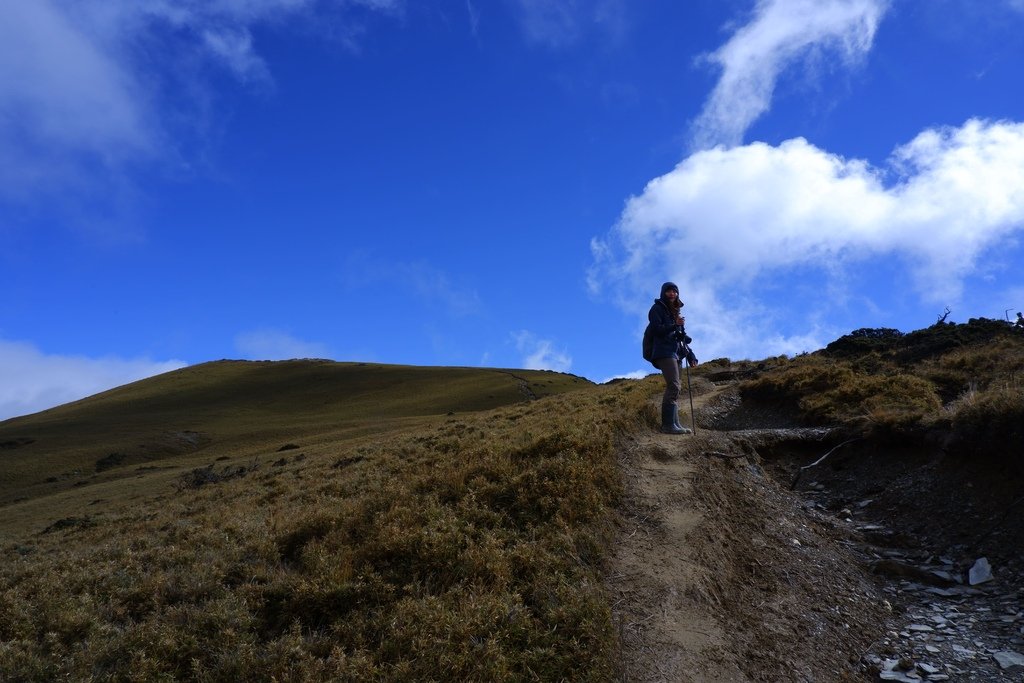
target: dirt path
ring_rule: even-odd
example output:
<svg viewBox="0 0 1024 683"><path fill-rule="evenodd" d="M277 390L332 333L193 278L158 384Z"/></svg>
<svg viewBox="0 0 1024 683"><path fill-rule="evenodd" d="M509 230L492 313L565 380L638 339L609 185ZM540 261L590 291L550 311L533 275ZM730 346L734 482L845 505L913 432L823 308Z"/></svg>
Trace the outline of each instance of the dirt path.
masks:
<svg viewBox="0 0 1024 683"><path fill-rule="evenodd" d="M779 442L799 441L812 450L822 447L820 430L801 430L749 408L738 411L739 398L734 385L715 386L705 382L694 401L698 434L675 436L653 432L635 437L621 451L620 462L627 485L608 579L622 652L620 679L631 683L804 682L864 680L849 673L884 628L889 608L880 584L868 577L856 553L850 530L837 516L807 508L806 501L765 473L761 455ZM688 409L682 423L691 424Z"/></svg>
<svg viewBox="0 0 1024 683"><path fill-rule="evenodd" d="M622 455L621 462L625 474L627 503L624 509L623 526L613 560L608 584L617 597L614 608L623 650L623 681L681 681L708 682L749 680L740 670L721 626L700 598L704 569L700 566L688 539L705 521L705 515L695 501L692 490L697 468L695 461L709 444L700 427L696 436L652 434L637 438ZM694 410L698 410L718 394L720 390L694 398ZM684 424L690 424L688 414L680 416Z"/></svg>
<svg viewBox="0 0 1024 683"><path fill-rule="evenodd" d="M622 652L620 680L632 683L666 682L809 683L889 680L990 682L1024 680L1024 567L1019 551L1024 538L1019 473L1004 462L950 457L940 449L867 439L836 452L844 437L828 428L802 426L773 403L742 402L736 383L714 384L701 377L694 385L698 434L678 436L650 432L632 436L619 453L626 489L607 579ZM998 570L987 582L968 586L969 569L982 557ZM827 453L836 453L823 465L812 467ZM688 402L681 422L691 425Z"/></svg>

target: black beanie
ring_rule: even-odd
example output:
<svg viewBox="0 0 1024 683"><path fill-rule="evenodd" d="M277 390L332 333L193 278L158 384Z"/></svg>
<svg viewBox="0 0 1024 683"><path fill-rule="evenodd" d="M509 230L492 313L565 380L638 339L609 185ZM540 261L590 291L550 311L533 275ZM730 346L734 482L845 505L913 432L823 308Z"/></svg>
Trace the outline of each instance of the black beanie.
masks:
<svg viewBox="0 0 1024 683"><path fill-rule="evenodd" d="M663 297L668 290L674 290L678 295L679 291L677 285L672 282L665 282L661 288L661 296Z"/></svg>

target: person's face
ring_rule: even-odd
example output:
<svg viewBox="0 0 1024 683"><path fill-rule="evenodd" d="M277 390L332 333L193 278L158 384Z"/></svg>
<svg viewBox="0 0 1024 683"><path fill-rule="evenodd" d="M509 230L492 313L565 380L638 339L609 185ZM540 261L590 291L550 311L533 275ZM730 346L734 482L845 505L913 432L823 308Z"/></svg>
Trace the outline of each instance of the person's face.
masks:
<svg viewBox="0 0 1024 683"><path fill-rule="evenodd" d="M672 289L667 289L664 294L666 300L670 301L675 301L678 297L678 292Z"/></svg>

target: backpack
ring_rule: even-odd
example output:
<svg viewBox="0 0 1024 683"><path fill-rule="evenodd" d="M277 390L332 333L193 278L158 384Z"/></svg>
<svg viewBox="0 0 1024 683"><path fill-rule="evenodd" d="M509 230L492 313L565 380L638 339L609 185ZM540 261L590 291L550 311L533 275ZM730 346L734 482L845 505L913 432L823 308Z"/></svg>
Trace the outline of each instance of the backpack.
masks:
<svg viewBox="0 0 1024 683"><path fill-rule="evenodd" d="M650 362L656 367L658 366L653 361L654 345L654 335L651 322L649 323L644 332L642 344L642 354L644 359Z"/></svg>

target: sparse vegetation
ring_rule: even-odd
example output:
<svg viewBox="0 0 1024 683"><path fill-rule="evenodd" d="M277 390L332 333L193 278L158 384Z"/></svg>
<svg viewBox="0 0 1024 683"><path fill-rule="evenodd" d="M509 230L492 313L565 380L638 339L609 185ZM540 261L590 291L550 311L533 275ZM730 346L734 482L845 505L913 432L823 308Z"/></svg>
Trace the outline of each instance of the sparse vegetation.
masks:
<svg viewBox="0 0 1024 683"><path fill-rule="evenodd" d="M31 681L72 680L609 680L615 667L616 639L600 578L611 514L621 490L613 450L618 433L638 427L650 391L632 382L471 413L439 416L411 431L399 429L303 447L309 456L278 467L231 465L190 469L148 503L77 518L7 544L0 574L0 670L10 679ZM275 458L282 441L275 438L264 446L265 462Z"/></svg>
<svg viewBox="0 0 1024 683"><path fill-rule="evenodd" d="M968 450L992 457L1013 456L1024 467L1024 397L1024 390L1017 384L991 388L972 394L970 398L960 403L954 413L952 420L954 443L959 450Z"/></svg>
<svg viewBox="0 0 1024 683"><path fill-rule="evenodd" d="M835 341L821 351L790 359L773 359L771 370L744 384L744 396L762 402L773 402L796 410L801 418L812 424L841 424L854 431L912 436L937 427L949 431L951 420L963 444L970 442L980 452L1005 451L998 442L990 449L986 443L1015 437L1010 425L1015 415L1013 406L1020 397L1020 378L1024 370L1024 334L999 321L973 320L966 325L938 324L905 335L892 329L860 329Z"/></svg>

